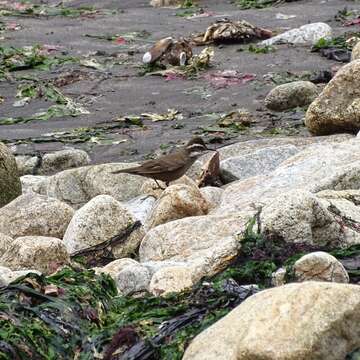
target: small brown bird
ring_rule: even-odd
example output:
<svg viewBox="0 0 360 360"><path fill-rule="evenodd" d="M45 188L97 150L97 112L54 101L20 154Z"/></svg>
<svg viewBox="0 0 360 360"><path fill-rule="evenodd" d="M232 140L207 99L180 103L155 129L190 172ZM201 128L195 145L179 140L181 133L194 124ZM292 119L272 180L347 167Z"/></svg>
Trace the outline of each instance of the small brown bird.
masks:
<svg viewBox="0 0 360 360"><path fill-rule="evenodd" d="M139 166L114 171L113 174L124 173L138 175L154 179L159 187L160 187L156 180L164 181L168 187L169 182L173 181L183 176L199 156L203 155L205 152L214 150L207 148L203 140L199 136L192 139L184 146L177 151L160 157L157 159L145 161L144 163Z"/></svg>

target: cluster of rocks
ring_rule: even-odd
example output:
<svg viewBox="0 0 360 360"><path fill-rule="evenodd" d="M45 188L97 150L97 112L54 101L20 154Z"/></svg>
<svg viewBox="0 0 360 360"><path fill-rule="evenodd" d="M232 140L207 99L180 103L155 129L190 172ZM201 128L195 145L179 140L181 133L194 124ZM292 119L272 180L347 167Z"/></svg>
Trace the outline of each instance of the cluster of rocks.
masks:
<svg viewBox="0 0 360 360"><path fill-rule="evenodd" d="M359 103L360 93L358 86L360 82L360 41L354 47L352 51L351 62L339 69L329 83L320 91L320 87L309 81L295 81L280 85L271 90L265 99L265 105L270 109L276 111L282 111L300 107L309 106L306 113L305 120L305 124L311 133L315 135L325 135L344 132L357 133L360 129L360 107ZM279 35L280 38L286 35L286 33ZM267 42L277 37L266 40Z"/></svg>
<svg viewBox="0 0 360 360"><path fill-rule="evenodd" d="M360 214L358 206L360 175L360 141L349 134L323 137L260 139L231 145L220 149L220 166L222 177L232 182L222 188L206 187L199 189L194 180L208 157L201 158L190 170L188 174L164 190L158 189L154 181L126 174L113 175L112 172L130 165L119 163L86 166L61 171L53 175L25 175L21 177L23 193L2 207L0 212L1 254L0 263L14 271L33 269L48 273L53 270L54 265L68 263L71 255L79 251L110 240L138 220L142 225L129 236L124 243L115 245L111 250L121 264L97 269L111 273L123 293L131 293L133 288L139 289L139 285L124 287L123 279L129 276L129 265L135 284L138 275L142 290L149 290L155 294L184 289L206 276L210 276L225 268L241 249L241 236L250 220L261 207L260 219L263 232L269 236L281 238L288 243L302 242L313 245L330 246L348 245L360 242L360 233L348 224L350 219L356 222ZM137 261L128 259L138 252Z"/></svg>
<svg viewBox="0 0 360 360"><path fill-rule="evenodd" d="M60 266L71 262L71 256L78 251L106 242L137 221L142 224L123 242L110 249L117 259L102 267L94 268L97 273L105 272L112 276L121 294L128 295L148 290L155 295L163 295L188 289L205 276L211 276L225 269L241 250L241 239L249 221L260 209L261 231L268 236L280 238L287 243L299 242L322 246L344 246L360 243L360 232L352 224L360 220L360 158L360 140L350 135L336 135L324 137L260 139L235 144L219 149L221 174L232 182L221 188L206 187L199 189L194 180L207 160L206 156L198 161L185 176L164 190L159 190L152 180L126 174L112 175L113 171L130 165L119 163L86 166L61 171L52 175L25 175L21 177L23 193L2 207L0 214L0 281L4 285L30 270L50 274ZM185 358L208 358L206 342L231 320L234 333L231 347L220 346L224 339L218 336L217 358L229 359L230 354L246 354L243 358L251 358L263 348L269 336L275 335L269 331L266 320L260 328L268 336L257 338L256 346L251 345L253 337L246 326L260 321L259 314L270 318L271 313L288 306L277 326L289 328L316 297L320 304L305 316L304 322L309 338L322 356L325 352L323 343L337 339L341 331L347 330L339 354L353 349L359 336L352 322L346 323L347 314L356 314L360 306L358 286L348 285L349 277L341 263L329 254L316 251L299 259L294 268L297 284L285 285L284 271L280 268L274 275L274 284L281 287L262 292L252 297L197 338L188 349ZM232 317L247 315L238 325L250 333L245 338L236 335L239 330ZM299 343L296 347L305 359L311 348ZM11 153L7 152L7 160L16 169L16 162ZM300 327L290 330L295 338L299 337ZM314 325L318 318L324 319L320 329ZM340 285L324 284L322 281L344 283ZM277 337L279 343L287 342L285 338ZM335 313L334 317L327 322L330 315ZM299 295L301 302L294 301Z"/></svg>

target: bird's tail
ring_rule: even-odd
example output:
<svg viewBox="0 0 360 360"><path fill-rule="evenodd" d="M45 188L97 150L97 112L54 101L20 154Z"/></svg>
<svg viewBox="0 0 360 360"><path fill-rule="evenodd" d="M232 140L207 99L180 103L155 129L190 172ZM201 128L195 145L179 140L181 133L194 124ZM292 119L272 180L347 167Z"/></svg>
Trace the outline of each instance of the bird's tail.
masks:
<svg viewBox="0 0 360 360"><path fill-rule="evenodd" d="M136 173L136 167L132 167L130 168L126 168L118 170L112 172L112 174L126 173L133 174L131 173Z"/></svg>

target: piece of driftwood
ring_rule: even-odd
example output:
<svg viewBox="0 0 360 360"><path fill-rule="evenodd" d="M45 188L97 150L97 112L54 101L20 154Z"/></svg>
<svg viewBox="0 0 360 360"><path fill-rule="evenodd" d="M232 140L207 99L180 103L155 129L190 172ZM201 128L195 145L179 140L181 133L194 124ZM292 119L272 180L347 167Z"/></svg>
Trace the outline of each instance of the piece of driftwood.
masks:
<svg viewBox="0 0 360 360"><path fill-rule="evenodd" d="M264 39L268 38L272 36L272 32L270 30L257 27L243 20L235 21L227 19L222 19L211 25L207 29L204 33L195 34L191 36L190 40L191 44L198 45L206 45L214 43L223 43L245 43L251 41L255 39Z"/></svg>

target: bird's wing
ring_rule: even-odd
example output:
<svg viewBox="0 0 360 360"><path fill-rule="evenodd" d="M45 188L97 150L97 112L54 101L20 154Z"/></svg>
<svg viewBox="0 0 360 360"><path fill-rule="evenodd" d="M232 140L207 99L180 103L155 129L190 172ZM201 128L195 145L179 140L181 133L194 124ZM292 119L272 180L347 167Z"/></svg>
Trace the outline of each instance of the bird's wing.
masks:
<svg viewBox="0 0 360 360"><path fill-rule="evenodd" d="M178 159L174 159L174 157L172 156L166 155L154 160L149 160L143 163L138 169L144 174L154 174L158 173L178 170L180 168L184 166L184 160L180 155Z"/></svg>

